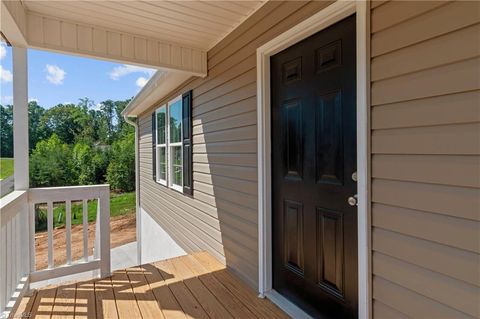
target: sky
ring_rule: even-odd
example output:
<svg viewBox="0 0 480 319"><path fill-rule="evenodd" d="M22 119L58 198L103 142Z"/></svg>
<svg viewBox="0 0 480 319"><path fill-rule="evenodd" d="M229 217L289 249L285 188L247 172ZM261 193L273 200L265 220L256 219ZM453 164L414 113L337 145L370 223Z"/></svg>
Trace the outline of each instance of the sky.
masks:
<svg viewBox="0 0 480 319"><path fill-rule="evenodd" d="M115 100L123 100L135 96L155 72L155 70L118 63L55 53L44 51L28 49L28 85L29 101L35 100L40 105L47 108L60 104L72 103L77 104L80 98L88 97L97 105L101 102L108 99ZM12 88L13 75L12 66L12 48L0 42L0 104L12 104L13 93Z"/></svg>

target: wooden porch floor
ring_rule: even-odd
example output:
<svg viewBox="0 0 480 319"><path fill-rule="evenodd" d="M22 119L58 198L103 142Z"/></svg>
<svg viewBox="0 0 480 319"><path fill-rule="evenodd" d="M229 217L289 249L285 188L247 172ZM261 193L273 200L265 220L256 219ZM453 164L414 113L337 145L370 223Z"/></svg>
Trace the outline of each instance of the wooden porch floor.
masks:
<svg viewBox="0 0 480 319"><path fill-rule="evenodd" d="M221 318L289 318L286 314L266 299L259 299L254 291L247 286L206 251L114 272L112 276L107 278L44 288L34 292L32 296L22 298L12 317L17 318L25 317L34 318L108 318L130 319L141 318Z"/></svg>

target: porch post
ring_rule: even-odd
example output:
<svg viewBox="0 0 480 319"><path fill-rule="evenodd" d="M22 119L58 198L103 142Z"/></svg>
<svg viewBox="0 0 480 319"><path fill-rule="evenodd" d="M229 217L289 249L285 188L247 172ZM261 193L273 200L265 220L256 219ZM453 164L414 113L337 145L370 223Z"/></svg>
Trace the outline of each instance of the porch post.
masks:
<svg viewBox="0 0 480 319"><path fill-rule="evenodd" d="M14 186L15 190L27 190L29 187L29 151L28 108L28 87L27 64L27 49L13 46L13 51L13 124L14 158Z"/></svg>

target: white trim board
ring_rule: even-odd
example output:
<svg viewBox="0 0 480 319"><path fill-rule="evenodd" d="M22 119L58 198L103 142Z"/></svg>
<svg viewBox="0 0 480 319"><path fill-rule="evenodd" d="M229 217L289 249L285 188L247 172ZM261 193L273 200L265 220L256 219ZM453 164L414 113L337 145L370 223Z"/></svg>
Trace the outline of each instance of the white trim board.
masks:
<svg viewBox="0 0 480 319"><path fill-rule="evenodd" d="M358 185L358 271L358 318L371 318L370 213L370 173L369 96L369 5L367 1L337 1L257 49L257 117L258 151L258 188L259 284L259 297L267 296L281 308L288 312L292 305L281 298L276 298L272 285L272 259L271 204L271 164L270 81L270 57L285 49L351 15L356 13L357 111L357 163Z"/></svg>

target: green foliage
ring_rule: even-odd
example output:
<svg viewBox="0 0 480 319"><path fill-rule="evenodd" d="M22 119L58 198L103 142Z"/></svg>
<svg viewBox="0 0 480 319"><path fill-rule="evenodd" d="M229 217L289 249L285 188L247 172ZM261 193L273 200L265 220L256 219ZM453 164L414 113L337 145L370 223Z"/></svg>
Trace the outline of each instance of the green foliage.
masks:
<svg viewBox="0 0 480 319"><path fill-rule="evenodd" d="M47 110L34 101L29 102L29 135L31 187L99 184L105 183L107 179L113 183L112 188L121 191L134 190L134 128L126 123L121 114L130 100L116 101L108 100L99 104L98 109L93 101L87 98L82 98L77 105L73 104L59 104ZM0 157L13 157L13 109L11 105L4 106L0 105Z"/></svg>
<svg viewBox="0 0 480 319"><path fill-rule="evenodd" d="M47 132L51 132L57 135L61 141L67 144L74 144L77 140L90 138L89 134L91 131L87 129L90 124L90 119L86 110L73 104L64 105L60 104L45 111L45 116L43 116L40 125L40 130Z"/></svg>
<svg viewBox="0 0 480 319"><path fill-rule="evenodd" d="M38 142L30 158L30 183L32 187L40 187L61 186L74 185L76 180L74 173L72 162L71 150L69 146L61 141L59 137L54 133L49 139Z"/></svg>
<svg viewBox="0 0 480 319"><path fill-rule="evenodd" d="M0 180L10 176L13 175L14 171L14 163L12 158L0 158Z"/></svg>
<svg viewBox="0 0 480 319"><path fill-rule="evenodd" d="M111 157L110 164L108 165L106 178L112 189L118 190L131 191L135 189L135 147L134 134L130 133L123 138L113 143L111 151Z"/></svg>
<svg viewBox="0 0 480 319"><path fill-rule="evenodd" d="M13 157L13 109L12 105L5 105L7 106L0 105L0 157Z"/></svg>
<svg viewBox="0 0 480 319"><path fill-rule="evenodd" d="M29 115L29 151L31 152L35 147L38 141L47 138L51 135L51 132L41 125L42 119L45 113L45 109L38 105L37 101L32 101L28 103Z"/></svg>
<svg viewBox="0 0 480 319"><path fill-rule="evenodd" d="M93 164L93 159L94 153L89 145L80 142L75 144L73 148L73 155L72 153L73 161L73 165L76 171L78 178L78 183L82 185L87 185L95 183L95 168Z"/></svg>

